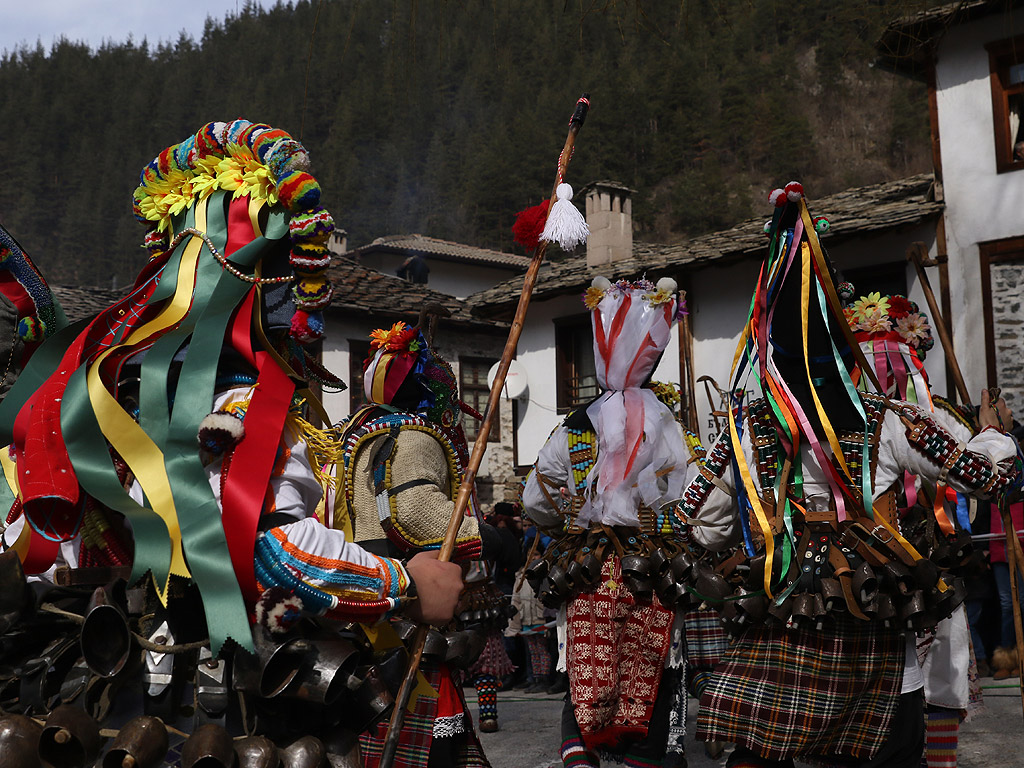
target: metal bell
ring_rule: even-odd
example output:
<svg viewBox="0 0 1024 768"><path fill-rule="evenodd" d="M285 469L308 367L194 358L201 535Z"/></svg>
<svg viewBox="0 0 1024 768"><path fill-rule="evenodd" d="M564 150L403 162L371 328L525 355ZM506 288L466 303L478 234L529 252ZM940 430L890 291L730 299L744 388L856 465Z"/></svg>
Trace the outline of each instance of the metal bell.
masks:
<svg viewBox="0 0 1024 768"><path fill-rule="evenodd" d="M701 569L698 574L695 588L699 594L713 603L717 603L730 595L732 590L728 583L721 575L709 569Z"/></svg>
<svg viewBox="0 0 1024 768"><path fill-rule="evenodd" d="M900 608L899 615L901 621L908 630L918 630L926 628L927 621L926 614L926 605L924 595L921 590L914 590Z"/></svg>
<svg viewBox="0 0 1024 768"><path fill-rule="evenodd" d="M639 599L649 599L653 591L653 582L651 578L650 561L646 556L631 555L622 558L621 563L623 581L629 590Z"/></svg>
<svg viewBox="0 0 1024 768"><path fill-rule="evenodd" d="M358 649L352 643L340 638L316 639L311 642L312 649L297 678L298 686L293 694L298 698L326 705L333 704L347 690L346 683L348 678L356 669L359 659Z"/></svg>
<svg viewBox="0 0 1024 768"><path fill-rule="evenodd" d="M693 557L687 551L682 551L670 560L670 568L677 581L683 581L689 576L695 564Z"/></svg>
<svg viewBox="0 0 1024 768"><path fill-rule="evenodd" d="M327 758L327 751L322 741L318 738L306 735L281 751L282 761L284 768L321 768Z"/></svg>
<svg viewBox="0 0 1024 768"><path fill-rule="evenodd" d="M161 768L167 755L168 747L168 735L165 724L157 717L141 716L130 721L120 730L115 738L112 746L103 759L101 768Z"/></svg>
<svg viewBox="0 0 1024 768"><path fill-rule="evenodd" d="M862 606L874 602L877 595L879 587L877 578L871 566L866 562L862 562L853 574L852 581L852 587L855 594L858 595Z"/></svg>
<svg viewBox="0 0 1024 768"><path fill-rule="evenodd" d="M939 567L933 562L925 557L915 561L912 571L915 583L922 589L929 590L936 586L939 578Z"/></svg>
<svg viewBox="0 0 1024 768"><path fill-rule="evenodd" d="M21 715L8 714L0 718L0 753L5 768L39 768L39 748L40 738L43 729L37 722L28 717Z"/></svg>
<svg viewBox="0 0 1024 768"><path fill-rule="evenodd" d="M544 579L547 575L550 568L550 563L544 559L537 559L526 568L525 575L527 581L536 594L538 592Z"/></svg>
<svg viewBox="0 0 1024 768"><path fill-rule="evenodd" d="M908 595L915 589L915 580L908 569L901 563L891 560L883 564L882 569L886 577L894 583L899 591L901 595Z"/></svg>
<svg viewBox="0 0 1024 768"><path fill-rule="evenodd" d="M182 746L180 768L233 768L235 761L235 754L232 738L224 728L216 724L205 724L196 729L188 738Z"/></svg>
<svg viewBox="0 0 1024 768"><path fill-rule="evenodd" d="M238 763L238 768L281 768L281 757L275 744L269 739L263 736L250 736L234 742L234 749Z"/></svg>
<svg viewBox="0 0 1024 768"><path fill-rule="evenodd" d="M738 617L743 617L748 621L755 623L760 623L766 618L768 609L768 602L765 596L761 594L749 594L742 597L735 601L735 607Z"/></svg>
<svg viewBox="0 0 1024 768"><path fill-rule="evenodd" d="M845 596L839 581L833 578L823 577L820 579L821 591L821 595L823 599L824 609L830 613L843 612L846 608Z"/></svg>
<svg viewBox="0 0 1024 768"><path fill-rule="evenodd" d="M32 604L32 594L28 587L26 578L20 558L14 549L9 549L0 554L0 635L5 634L29 609Z"/></svg>
<svg viewBox="0 0 1024 768"><path fill-rule="evenodd" d="M40 737L38 754L40 758L54 768L85 768L94 761L100 750L101 741L98 723L83 709L70 705L61 705L54 709L47 718Z"/></svg>
<svg viewBox="0 0 1024 768"><path fill-rule="evenodd" d="M82 655L89 669L99 677L108 678L116 676L124 667L128 660L132 651L132 639L126 615L107 589L102 587L96 589L91 597L81 630L80 642Z"/></svg>
<svg viewBox="0 0 1024 768"><path fill-rule="evenodd" d="M272 698L278 696L292 685L306 661L307 652L311 649L308 641L301 639L278 641L258 626L252 633L256 655L241 651L236 653L233 669L235 687L244 692L253 693L265 698Z"/></svg>

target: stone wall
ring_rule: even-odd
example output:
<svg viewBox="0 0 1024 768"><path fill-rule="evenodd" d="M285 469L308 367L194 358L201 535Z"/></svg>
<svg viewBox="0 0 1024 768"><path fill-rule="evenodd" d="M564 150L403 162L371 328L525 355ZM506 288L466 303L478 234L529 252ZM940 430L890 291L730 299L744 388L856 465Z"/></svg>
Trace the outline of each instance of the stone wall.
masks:
<svg viewBox="0 0 1024 768"><path fill-rule="evenodd" d="M1024 314L1021 310L1024 305L1024 263L1015 261L992 263L990 269L992 300L993 329L996 363L997 381L1010 408L1017 414L1024 409Z"/></svg>

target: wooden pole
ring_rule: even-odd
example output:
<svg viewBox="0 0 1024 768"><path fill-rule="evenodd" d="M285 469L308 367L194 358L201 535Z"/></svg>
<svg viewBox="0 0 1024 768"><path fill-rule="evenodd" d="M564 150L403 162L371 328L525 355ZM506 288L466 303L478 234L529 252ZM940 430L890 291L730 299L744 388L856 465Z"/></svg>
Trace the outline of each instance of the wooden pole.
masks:
<svg viewBox="0 0 1024 768"><path fill-rule="evenodd" d="M954 383L962 404L971 404L971 399L956 358L951 336L942 313L937 303L924 268L928 261L927 250L923 242L917 241L908 246L906 254L907 260L914 264L932 316L932 323L937 331L946 356L947 363L953 375Z"/></svg>
<svg viewBox="0 0 1024 768"><path fill-rule="evenodd" d="M449 561L454 550L456 538L475 484L475 479L485 451L490 430L497 413L501 394L511 362L514 358L532 293L537 281L540 267L547 249L547 242L542 241L536 250L527 271L519 301L500 362L490 390L488 403L459 490L455 505L438 558L442 561ZM379 764L380 768L391 768L397 751L402 723L422 657L424 644L429 626L419 625L412 639L409 665L398 694L390 720ZM549 212L555 201L557 186L563 181L566 168L573 152L576 137L586 118L589 108L589 94L585 93L578 101L570 122L568 134L559 158L556 179L551 192Z"/></svg>
<svg viewBox="0 0 1024 768"><path fill-rule="evenodd" d="M1024 626L1022 620L1020 601L1020 591L1021 575L1018 571L1024 572L1024 553L1014 528L1008 505L1004 497L1000 504L1000 512L1007 538L1007 560L1011 589L1011 596L1016 638L1016 648L1018 656L1018 672L1020 673L1024 664ZM1018 679L1022 705L1022 716L1024 716L1024 674L1018 674Z"/></svg>

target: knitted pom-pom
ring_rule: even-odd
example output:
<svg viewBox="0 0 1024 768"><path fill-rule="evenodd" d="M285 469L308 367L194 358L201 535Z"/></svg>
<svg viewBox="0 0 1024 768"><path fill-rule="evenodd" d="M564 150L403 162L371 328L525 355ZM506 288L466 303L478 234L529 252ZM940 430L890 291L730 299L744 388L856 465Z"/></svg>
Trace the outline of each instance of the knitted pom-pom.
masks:
<svg viewBox="0 0 1024 768"><path fill-rule="evenodd" d="M656 289L659 291L663 291L669 293L673 293L677 290L678 286L675 280L669 277L663 277L656 282Z"/></svg>
<svg viewBox="0 0 1024 768"><path fill-rule="evenodd" d="M550 201L546 199L541 203L518 212L512 228L514 241L529 251L533 251L538 247L541 234L544 228Z"/></svg>
<svg viewBox="0 0 1024 768"><path fill-rule="evenodd" d="M195 151L195 136L190 136L175 147L175 162L178 167L184 169L193 167L193 155Z"/></svg>
<svg viewBox="0 0 1024 768"><path fill-rule="evenodd" d="M201 421L198 434L199 443L202 450L215 456L219 456L233 449L246 436L243 421L233 414L223 411L217 411L208 415Z"/></svg>
<svg viewBox="0 0 1024 768"><path fill-rule="evenodd" d="M159 171L162 176L167 176L171 170L175 170L174 155L174 151L178 145L174 145L163 149L157 158L158 167Z"/></svg>
<svg viewBox="0 0 1024 768"><path fill-rule="evenodd" d="M271 152L274 147L279 141L292 138L285 130L277 129L270 129L252 137L252 143L251 147L253 151L262 162L266 163L266 158Z"/></svg>
<svg viewBox="0 0 1024 768"><path fill-rule="evenodd" d="M275 586L265 590L255 605L255 614L256 622L264 627L272 634L285 634L301 619L304 606L301 599L283 587Z"/></svg>
<svg viewBox="0 0 1024 768"><path fill-rule="evenodd" d="M596 276L592 281L591 286L602 291L606 291L611 288L611 282L608 278L601 276Z"/></svg>
<svg viewBox="0 0 1024 768"><path fill-rule="evenodd" d="M280 201L289 211L305 211L314 207L319 203L321 192L320 186L314 178L307 173L299 171L287 174L278 181L277 192Z"/></svg>
<svg viewBox="0 0 1024 768"><path fill-rule="evenodd" d="M310 313L300 309L294 313L291 321L290 336L300 343L306 344L323 337L324 328L322 314L318 312Z"/></svg>
<svg viewBox="0 0 1024 768"><path fill-rule="evenodd" d="M289 263L296 272L307 278L328 268L330 264L331 256L330 252L321 247L308 248L296 247L292 252L289 259Z"/></svg>
<svg viewBox="0 0 1024 768"><path fill-rule="evenodd" d="M769 202L776 207L782 207L787 201L785 189L777 188L772 191L769 195Z"/></svg>
<svg viewBox="0 0 1024 768"><path fill-rule="evenodd" d="M211 122L203 126L195 135L195 139L197 154L200 159L212 154L219 154L221 150L220 144L216 137L219 123Z"/></svg>
<svg viewBox="0 0 1024 768"><path fill-rule="evenodd" d="M293 215L289 222L289 235L292 243L309 242L324 245L335 227L334 220L328 211L319 205L311 210Z"/></svg>
<svg viewBox="0 0 1024 768"><path fill-rule="evenodd" d="M229 122L225 134L227 143L236 144L240 144L244 142L244 135L253 125L250 121L243 119L239 119Z"/></svg>
<svg viewBox="0 0 1024 768"><path fill-rule="evenodd" d="M315 277L308 279L298 280L293 289L293 294L296 305L301 309L312 311L322 309L329 305L333 295L333 287L326 279Z"/></svg>
<svg viewBox="0 0 1024 768"><path fill-rule="evenodd" d="M577 207L572 204L573 189L570 185L563 182L556 187L556 200L550 211L542 233L540 239L545 241L557 243L562 250L570 251L580 244L585 242L589 234L589 229L584 217Z"/></svg>
<svg viewBox="0 0 1024 768"><path fill-rule="evenodd" d="M264 161L273 176L279 178L293 171L308 171L310 163L308 153L302 144L291 138L278 140L266 155Z"/></svg>
<svg viewBox="0 0 1024 768"><path fill-rule="evenodd" d="M843 281L838 284L837 289L837 294L841 301L846 302L850 301L853 298L855 291L853 284L847 281Z"/></svg>
<svg viewBox="0 0 1024 768"><path fill-rule="evenodd" d="M155 229L152 229L145 235L143 247L149 252L151 259L164 252L168 245L167 237L166 233L159 232Z"/></svg>
<svg viewBox="0 0 1024 768"><path fill-rule="evenodd" d="M815 231L819 234L825 234L830 228L830 222L823 216L818 216L813 219Z"/></svg>
<svg viewBox="0 0 1024 768"><path fill-rule="evenodd" d="M798 182L792 181L785 186L785 192L787 197L790 202L798 202L803 196L803 186Z"/></svg>
<svg viewBox="0 0 1024 768"><path fill-rule="evenodd" d="M35 317L23 317L18 321L17 332L20 338L24 341L29 343L41 341L45 336L46 326L43 321Z"/></svg>

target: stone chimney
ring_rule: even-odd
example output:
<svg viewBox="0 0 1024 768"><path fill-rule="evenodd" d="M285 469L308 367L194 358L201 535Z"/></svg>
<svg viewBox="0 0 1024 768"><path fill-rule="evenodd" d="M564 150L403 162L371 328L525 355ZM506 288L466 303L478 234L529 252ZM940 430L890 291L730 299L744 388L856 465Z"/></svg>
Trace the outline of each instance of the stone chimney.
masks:
<svg viewBox="0 0 1024 768"><path fill-rule="evenodd" d="M593 182L586 189L586 219L590 232L587 243L587 266L598 266L631 257L633 249L633 239L631 209L631 189L619 183L610 181Z"/></svg>
<svg viewBox="0 0 1024 768"><path fill-rule="evenodd" d="M340 228L335 228L329 237L326 247L330 253L338 255L347 253L347 231Z"/></svg>

